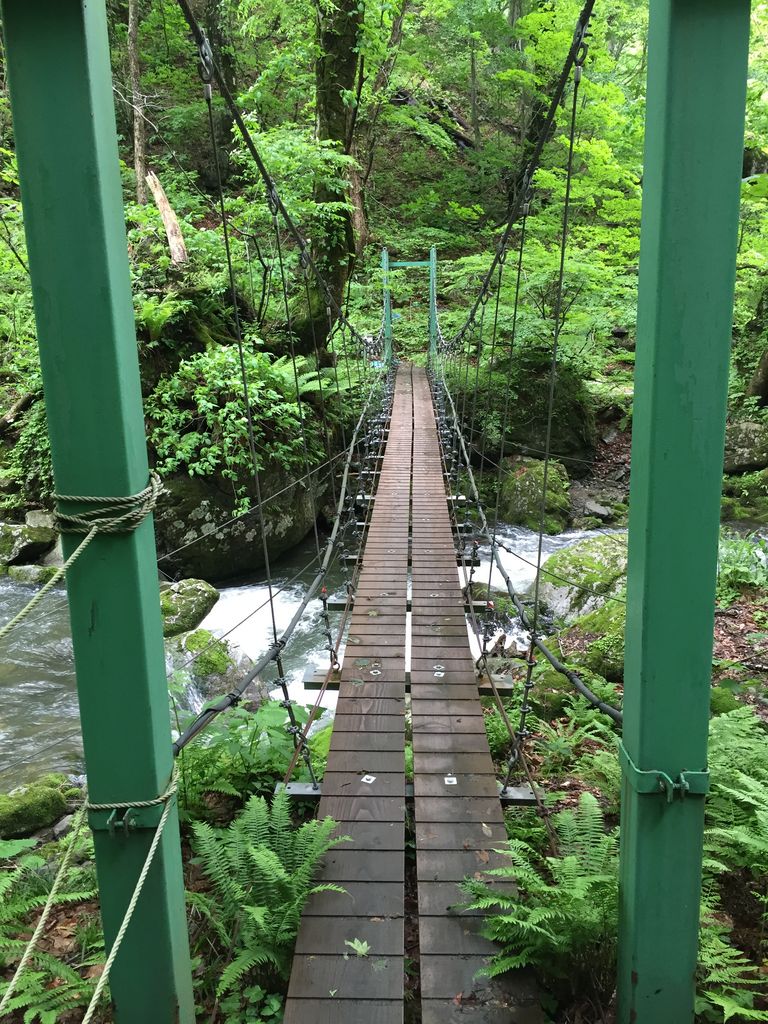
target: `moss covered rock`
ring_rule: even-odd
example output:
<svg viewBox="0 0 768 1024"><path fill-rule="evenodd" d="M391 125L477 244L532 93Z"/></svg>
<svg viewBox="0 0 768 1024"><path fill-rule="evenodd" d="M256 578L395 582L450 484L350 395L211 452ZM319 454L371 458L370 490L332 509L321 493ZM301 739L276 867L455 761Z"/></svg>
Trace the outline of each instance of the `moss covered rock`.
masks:
<svg viewBox="0 0 768 1024"><path fill-rule="evenodd" d="M531 705L536 715L543 720L550 721L562 716L571 699L579 695L567 677L556 671L544 658L540 657L534 673L534 686L531 692ZM621 703L615 687L605 679L587 668L576 665L571 657L566 657L565 662L574 668L587 686L603 701L616 705ZM553 637L545 641L550 649L557 654L557 643Z"/></svg>
<svg viewBox="0 0 768 1024"><path fill-rule="evenodd" d="M204 580L188 579L170 585L161 591L161 606L164 634L167 638L194 630L205 618L218 601L220 594L215 588Z"/></svg>
<svg viewBox="0 0 768 1024"><path fill-rule="evenodd" d="M63 789L65 782L62 776L51 775L45 777L34 784L0 796L0 839L28 836L42 828L48 827L64 815L67 809L67 801Z"/></svg>
<svg viewBox="0 0 768 1024"><path fill-rule="evenodd" d="M611 682L623 683L625 649L626 605L620 600L609 599L603 606L576 620L570 628L560 636L560 645L570 663L588 668L593 673Z"/></svg>
<svg viewBox="0 0 768 1024"><path fill-rule="evenodd" d="M159 552L175 552L161 563L166 571L172 569L180 574L215 581L241 576L261 569L264 564L263 546L255 493L249 493L253 512L239 517L231 481L217 478L180 476L166 479L154 518ZM318 478L298 484L294 476L280 469L267 467L260 474L261 492L265 499L264 510L266 542L270 559L274 559L303 540L312 528L329 484Z"/></svg>
<svg viewBox="0 0 768 1024"><path fill-rule="evenodd" d="M725 476L723 484L723 496L721 506L721 519L726 522L746 522L763 525L768 524L768 469L737 476Z"/></svg>
<svg viewBox="0 0 768 1024"><path fill-rule="evenodd" d="M503 520L514 525L521 525L533 530L539 530L541 511L541 501L544 484L544 462L536 459L518 457L506 461L500 501L500 515ZM545 532L552 534L561 533L566 528L569 518L570 503L568 491L569 483L567 472L559 462L551 461L548 468L544 524Z"/></svg>
<svg viewBox="0 0 768 1024"><path fill-rule="evenodd" d="M4 523L0 525L0 563L11 565L33 562L49 551L55 543L57 536L56 531L48 527L39 526L19 525Z"/></svg>
<svg viewBox="0 0 768 1024"><path fill-rule="evenodd" d="M210 631L203 629L198 629L184 636L182 643L184 648L188 653L196 656L195 663L196 673L204 676L215 675L222 676L226 674L234 667L235 663L226 641L216 638Z"/></svg>
<svg viewBox="0 0 768 1024"><path fill-rule="evenodd" d="M568 624L572 623L578 618L605 605L608 598L617 596L625 586L627 561L627 540L625 535L613 534L588 538L553 554L545 563L542 574L541 599L557 618Z"/></svg>
<svg viewBox="0 0 768 1024"><path fill-rule="evenodd" d="M768 467L768 424L760 421L737 420L728 424L726 430L724 469L725 473L741 473Z"/></svg>
<svg viewBox="0 0 768 1024"><path fill-rule="evenodd" d="M28 565L12 565L7 567L7 575L16 582L33 585L41 586L50 581L57 571L56 566Z"/></svg>

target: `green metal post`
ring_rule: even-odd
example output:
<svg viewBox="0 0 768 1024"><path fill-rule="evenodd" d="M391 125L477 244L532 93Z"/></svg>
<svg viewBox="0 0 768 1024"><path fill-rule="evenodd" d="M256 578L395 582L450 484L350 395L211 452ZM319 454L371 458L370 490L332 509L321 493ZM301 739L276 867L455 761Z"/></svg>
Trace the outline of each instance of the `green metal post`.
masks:
<svg viewBox="0 0 768 1024"><path fill-rule="evenodd" d="M393 356L393 341L391 295L389 272L389 256L387 248L382 248L381 263L383 274L384 332L384 361L387 366L391 364Z"/></svg>
<svg viewBox="0 0 768 1024"><path fill-rule="evenodd" d="M692 1023L699 912L714 604L729 354L730 350L750 16L750 0L651 0L636 375L633 438L624 713L618 1024L688 1024Z"/></svg>
<svg viewBox="0 0 768 1024"><path fill-rule="evenodd" d="M1 0L26 230L56 487L60 493L114 497L134 494L147 486L148 472L117 146L105 0ZM97 537L68 575L68 592L90 800L95 803L150 800L165 792L173 766L152 517L134 533ZM110 978L117 1024L193 1022L194 1016L177 813L174 808ZM153 838L162 807L136 813L138 826L107 830L106 813L92 814L102 916L108 949L115 938ZM67 536L65 550L69 553L80 538Z"/></svg>
<svg viewBox="0 0 768 1024"><path fill-rule="evenodd" d="M429 267L429 366L435 366L437 354L437 254L436 247L430 248Z"/></svg>

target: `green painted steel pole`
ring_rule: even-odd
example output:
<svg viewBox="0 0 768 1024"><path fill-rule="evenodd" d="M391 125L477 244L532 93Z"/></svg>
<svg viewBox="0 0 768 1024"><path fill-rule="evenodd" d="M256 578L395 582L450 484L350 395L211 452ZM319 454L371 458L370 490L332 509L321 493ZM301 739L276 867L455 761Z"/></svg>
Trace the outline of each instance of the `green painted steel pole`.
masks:
<svg viewBox="0 0 768 1024"><path fill-rule="evenodd" d="M434 367L437 356L437 251L435 246L430 249L429 266L429 336L429 365Z"/></svg>
<svg viewBox="0 0 768 1024"><path fill-rule="evenodd" d="M699 910L716 569L729 355L731 337L750 16L750 0L651 0L632 467L624 713L618 1024L691 1024L693 1013Z"/></svg>
<svg viewBox="0 0 768 1024"><path fill-rule="evenodd" d="M103 0L1 0L23 205L56 486L59 493L114 497L134 494L147 486L148 470L117 146L105 5ZM67 576L82 728L91 802L98 803L150 800L164 793L173 767L153 525L150 516L135 533L97 537ZM117 1024L192 1022L194 1018L177 812L174 807L140 901L110 976ZM102 916L108 948L112 943L147 855L161 808L138 813L139 826L107 830L107 814L92 814ZM80 538L66 537L67 553Z"/></svg>
<svg viewBox="0 0 768 1024"><path fill-rule="evenodd" d="M383 273L383 294L384 316L384 361L387 366L391 364L393 356L393 340L391 294L389 268L389 256L387 248L382 248L381 265Z"/></svg>

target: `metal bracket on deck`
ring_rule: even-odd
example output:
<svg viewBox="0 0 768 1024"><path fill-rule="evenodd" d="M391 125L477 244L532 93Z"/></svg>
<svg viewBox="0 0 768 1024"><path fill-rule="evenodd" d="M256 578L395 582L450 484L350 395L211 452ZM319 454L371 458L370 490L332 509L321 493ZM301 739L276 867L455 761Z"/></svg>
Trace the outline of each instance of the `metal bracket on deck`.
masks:
<svg viewBox="0 0 768 1024"><path fill-rule="evenodd" d="M500 800L503 807L512 806L535 806L537 803L536 797L532 787L528 784L524 784L519 786L509 786L501 789L499 793Z"/></svg>
<svg viewBox="0 0 768 1024"><path fill-rule="evenodd" d="M164 809L162 805L149 807L103 810L88 810L88 820L90 828L95 831L106 831L113 837L121 833L126 836L136 829L156 829L158 825Z"/></svg>

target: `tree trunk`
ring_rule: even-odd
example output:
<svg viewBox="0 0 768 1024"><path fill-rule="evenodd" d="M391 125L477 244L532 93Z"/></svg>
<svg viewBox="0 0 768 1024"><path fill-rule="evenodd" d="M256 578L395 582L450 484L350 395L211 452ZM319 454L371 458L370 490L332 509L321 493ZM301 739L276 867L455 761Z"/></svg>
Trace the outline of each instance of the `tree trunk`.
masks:
<svg viewBox="0 0 768 1024"><path fill-rule="evenodd" d="M768 350L763 352L759 361L747 390L747 394L752 397L757 397L761 406L768 404Z"/></svg>
<svg viewBox="0 0 768 1024"><path fill-rule="evenodd" d="M133 114L134 167L136 175L136 196L138 204L146 204L147 200L146 176L147 170L147 157L146 126L144 118L144 99L141 89L138 38L139 19L140 15L139 6L140 0L128 0L128 58Z"/></svg>
<svg viewBox="0 0 768 1024"><path fill-rule="evenodd" d="M352 222L355 244L355 258L360 259L370 238L364 199L363 170L356 165L349 170L350 196L353 207ZM357 157L356 147L353 146L352 155Z"/></svg>
<svg viewBox="0 0 768 1024"><path fill-rule="evenodd" d="M349 152L354 143L352 130L355 107L344 101L355 89L358 66L358 40L363 16L359 0L338 0L334 6L317 5L317 24L319 55L316 65L317 136L319 140L332 142L343 152ZM345 212L338 215L331 226L317 238L315 256L320 269L329 285L333 299L341 306L356 247L352 214ZM319 203L349 203L350 197L347 187L320 183L315 190L315 200ZM329 330L322 302L321 322L317 321L310 309L310 315L315 321L315 333L324 340Z"/></svg>
<svg viewBox="0 0 768 1024"><path fill-rule="evenodd" d="M477 57L477 44L475 39L472 38L470 54L470 82L471 116L474 142L475 148L479 150L481 145L480 134L480 123L478 107Z"/></svg>
<svg viewBox="0 0 768 1024"><path fill-rule="evenodd" d="M162 186L155 172L151 170L147 173L146 181L150 188L163 221L169 245L173 265L180 265L187 262L188 256L178 219L169 202Z"/></svg>

